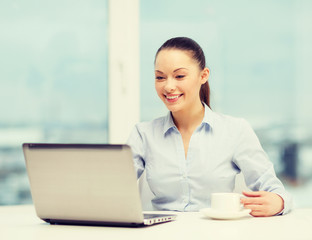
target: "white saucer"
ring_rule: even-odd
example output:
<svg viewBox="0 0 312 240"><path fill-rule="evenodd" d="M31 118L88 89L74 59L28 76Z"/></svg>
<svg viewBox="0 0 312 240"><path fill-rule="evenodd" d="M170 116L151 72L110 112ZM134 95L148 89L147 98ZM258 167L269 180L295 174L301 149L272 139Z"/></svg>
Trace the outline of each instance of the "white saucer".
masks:
<svg viewBox="0 0 312 240"><path fill-rule="evenodd" d="M251 209L244 209L240 211L234 212L227 212L217 211L210 208L205 208L200 210L200 212L201 212L207 217L214 219L222 219L226 220L231 219L237 219L243 217L248 216L251 211Z"/></svg>

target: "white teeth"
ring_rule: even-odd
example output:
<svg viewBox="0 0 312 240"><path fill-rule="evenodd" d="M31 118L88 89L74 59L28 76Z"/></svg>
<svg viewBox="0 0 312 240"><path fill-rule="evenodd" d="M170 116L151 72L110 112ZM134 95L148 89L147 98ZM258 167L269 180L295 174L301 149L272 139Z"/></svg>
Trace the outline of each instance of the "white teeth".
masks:
<svg viewBox="0 0 312 240"><path fill-rule="evenodd" d="M171 100L174 99L178 98L180 95L175 95L177 96L166 96L166 98Z"/></svg>

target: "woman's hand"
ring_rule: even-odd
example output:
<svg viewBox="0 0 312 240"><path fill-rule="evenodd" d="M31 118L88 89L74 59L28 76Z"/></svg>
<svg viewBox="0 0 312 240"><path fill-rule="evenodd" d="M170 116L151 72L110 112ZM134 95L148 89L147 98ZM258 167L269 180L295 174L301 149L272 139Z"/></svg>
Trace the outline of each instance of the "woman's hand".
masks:
<svg viewBox="0 0 312 240"><path fill-rule="evenodd" d="M243 194L248 198L243 198L242 197L241 202L244 206L246 208L251 210L250 214L255 217L261 217L272 216L277 214L281 212L284 208L284 200L278 194L270 192L264 191L247 192L243 191Z"/></svg>

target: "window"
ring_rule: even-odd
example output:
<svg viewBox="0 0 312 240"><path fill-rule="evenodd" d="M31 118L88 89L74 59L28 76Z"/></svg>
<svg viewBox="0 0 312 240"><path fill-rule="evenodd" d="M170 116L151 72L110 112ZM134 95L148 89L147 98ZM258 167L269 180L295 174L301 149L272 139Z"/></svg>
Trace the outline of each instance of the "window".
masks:
<svg viewBox="0 0 312 240"><path fill-rule="evenodd" d="M88 1L59 0L50 2L35 0L29 1L1 1L0 6L0 24L1 28L0 47L0 60L1 64L0 79L0 109L1 113L0 126L0 204L18 204L31 202L30 194L21 145L24 142L75 142L106 143L108 138L108 13L107 1L92 0Z"/></svg>

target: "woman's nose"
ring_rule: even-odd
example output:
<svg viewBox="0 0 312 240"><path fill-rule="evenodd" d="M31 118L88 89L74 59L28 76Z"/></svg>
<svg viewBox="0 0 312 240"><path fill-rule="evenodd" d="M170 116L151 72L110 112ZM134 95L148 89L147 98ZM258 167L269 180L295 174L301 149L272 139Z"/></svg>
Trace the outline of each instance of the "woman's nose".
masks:
<svg viewBox="0 0 312 240"><path fill-rule="evenodd" d="M166 82L165 89L167 92L173 92L176 88L175 82L174 79L168 78Z"/></svg>

